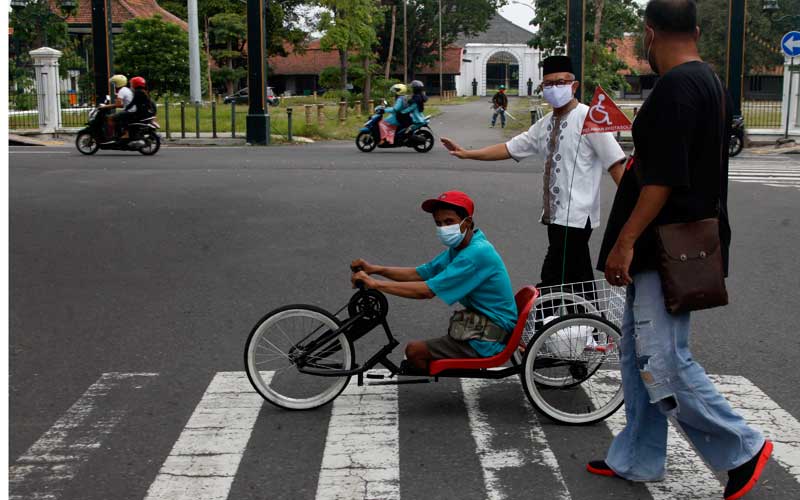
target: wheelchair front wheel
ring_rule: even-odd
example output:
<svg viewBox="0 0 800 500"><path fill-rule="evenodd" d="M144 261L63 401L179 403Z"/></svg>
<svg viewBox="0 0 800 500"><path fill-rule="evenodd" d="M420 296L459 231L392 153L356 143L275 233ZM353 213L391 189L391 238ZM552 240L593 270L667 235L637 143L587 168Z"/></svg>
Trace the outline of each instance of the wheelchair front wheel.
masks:
<svg viewBox="0 0 800 500"><path fill-rule="evenodd" d="M621 337L619 329L613 324L598 316L579 314L568 314L550 322L530 340L526 349L522 367L523 387L528 398L536 409L558 423L569 425L589 425L603 420L617 411L623 402L623 395L619 348Z"/></svg>
<svg viewBox="0 0 800 500"><path fill-rule="evenodd" d="M350 376L321 376L302 372L297 368L301 366L319 371L328 370L351 370L354 363L354 349L344 333L330 337L329 332L337 330L340 325L336 317L323 309L309 305L290 305L273 311L262 318L251 331L245 347L244 358L247 375L256 391L269 402L285 409L296 410L308 410L327 404L338 396L348 384Z"/></svg>

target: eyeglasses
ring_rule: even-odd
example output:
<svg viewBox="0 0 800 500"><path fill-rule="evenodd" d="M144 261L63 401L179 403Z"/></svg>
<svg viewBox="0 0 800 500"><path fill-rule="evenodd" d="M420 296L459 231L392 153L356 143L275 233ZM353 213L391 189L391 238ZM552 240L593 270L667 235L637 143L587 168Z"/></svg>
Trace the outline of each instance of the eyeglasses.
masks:
<svg viewBox="0 0 800 500"><path fill-rule="evenodd" d="M570 80L566 80L560 79L559 80L547 81L543 81L541 85L544 88L550 88L554 86L561 86L573 83L575 81L574 79Z"/></svg>

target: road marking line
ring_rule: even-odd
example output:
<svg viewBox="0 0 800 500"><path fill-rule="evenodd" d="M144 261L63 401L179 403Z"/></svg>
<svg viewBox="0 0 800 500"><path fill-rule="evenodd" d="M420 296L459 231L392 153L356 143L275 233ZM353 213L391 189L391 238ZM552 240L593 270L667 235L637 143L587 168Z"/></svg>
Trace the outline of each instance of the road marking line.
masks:
<svg viewBox="0 0 800 500"><path fill-rule="evenodd" d="M357 498L391 500L400 498L399 455L398 392L397 385L371 385L357 386L354 379L333 403L316 495L316 500L352 500ZM371 370L370 373L388 374L388 370Z"/></svg>
<svg viewBox="0 0 800 500"><path fill-rule="evenodd" d="M774 449L772 457L782 466L800 483L800 422L745 377L737 376L708 375L728 400L733 408L750 424L763 432L764 436L774 442Z"/></svg>
<svg viewBox="0 0 800 500"><path fill-rule="evenodd" d="M496 500L503 500L509 497L504 490L501 472L506 469L524 467L528 461L533 461L549 469L555 477L558 484L558 491L548 491L549 498L561 500L569 500L571 496L561 473L557 459L548 444L547 438L533 409L528 412L529 418L527 422L519 422L525 432L519 432L519 447L514 449L495 450L491 445L497 431L489 421L489 416L481 410L479 402L480 392L483 387L503 383L518 383L517 376L501 381L463 378L461 382L464 399L468 414L470 427L476 446L483 473L487 499ZM524 404L529 407L527 399L523 396Z"/></svg>
<svg viewBox="0 0 800 500"><path fill-rule="evenodd" d="M654 482L642 483L648 490L654 500L672 500L678 498L691 498L696 500L715 499L720 497L722 489L719 481L681 433L677 431L671 421L668 430L668 439L666 473L665 479L660 482ZM605 423L615 437L626 425L624 404L618 411L606 419ZM595 388L599 391L614 391L618 388L605 383L596 383Z"/></svg>
<svg viewBox="0 0 800 500"><path fill-rule="evenodd" d="M129 412L128 408L107 410L99 407L119 388L129 391L143 387L157 373L123 373L111 372L102 374L84 393L16 462L9 470L9 498L13 500L32 499L43 500L58 499L82 466L86 464L93 452L101 447L103 442Z"/></svg>
<svg viewBox="0 0 800 500"><path fill-rule="evenodd" d="M245 372L219 372L212 380L150 487L145 499L152 500L226 500L263 402L261 396L252 389ZM267 372L263 375L267 384L273 373Z"/></svg>

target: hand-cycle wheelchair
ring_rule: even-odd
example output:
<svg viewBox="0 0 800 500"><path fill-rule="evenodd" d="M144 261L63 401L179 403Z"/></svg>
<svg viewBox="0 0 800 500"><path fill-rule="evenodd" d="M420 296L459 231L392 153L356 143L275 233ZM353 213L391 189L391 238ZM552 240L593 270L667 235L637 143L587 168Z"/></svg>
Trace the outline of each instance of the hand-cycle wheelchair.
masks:
<svg viewBox="0 0 800 500"><path fill-rule="evenodd" d="M429 364L428 373L407 373L387 357L400 344L392 335L387 319L389 302L381 292L360 286L347 303L334 314L313 305L288 305L269 312L253 328L246 342L244 357L247 375L255 390L268 401L284 409L307 410L319 407L333 401L356 375L358 384L415 383L437 381L444 377L496 379L519 375L526 395L535 408L556 422L567 425L587 425L603 420L615 412L623 403L619 354L621 317L624 304L624 289L610 286L605 279L540 288L526 286L517 292L515 298L519 314L516 326L507 340L505 349L495 356L480 358L434 360ZM357 363L355 343L380 326L386 337L386 344L361 364ZM389 373L367 373L378 364L384 366Z"/></svg>

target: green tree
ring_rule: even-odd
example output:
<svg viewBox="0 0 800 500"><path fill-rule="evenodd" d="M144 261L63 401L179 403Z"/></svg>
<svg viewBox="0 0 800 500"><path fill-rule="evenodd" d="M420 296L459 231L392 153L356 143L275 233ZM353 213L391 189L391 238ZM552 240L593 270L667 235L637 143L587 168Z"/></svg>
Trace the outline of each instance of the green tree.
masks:
<svg viewBox="0 0 800 500"><path fill-rule="evenodd" d="M340 71L340 86L343 90L347 90L348 71L348 52L355 51L364 54L371 54L373 46L377 40L375 25L380 10L374 0L320 0L319 5L326 9L320 16L318 27L324 34L320 42L323 50L335 50L339 53Z"/></svg>
<svg viewBox="0 0 800 500"><path fill-rule="evenodd" d="M624 88L627 84L619 71L627 69L627 65L617 57L614 46L609 42L624 38L626 33L641 33L643 9L636 0L594 0L586 5L585 27L584 74L584 98L590 99L596 86L600 85L607 90L618 90ZM565 54L566 41L566 3L562 0L535 0L535 16L530 23L538 28L536 33L529 43L542 51L544 56Z"/></svg>
<svg viewBox="0 0 800 500"><path fill-rule="evenodd" d="M65 19L68 12L60 9L54 12L48 0L31 0L23 7L14 7L9 14L9 27L13 29L13 34L10 40L9 47L10 54L9 61L14 63L9 68L9 81L22 88L32 85L33 71L32 61L29 55L30 51L46 46L67 52L71 46Z"/></svg>
<svg viewBox="0 0 800 500"><path fill-rule="evenodd" d="M226 47L222 49L210 50L212 55L220 67L212 71L212 77L216 83L221 81L226 86L226 90L229 95L233 93L235 84L242 78L246 76L245 59L243 54L244 42L247 30L246 17L240 14L231 12L232 13L219 13L209 19L209 28L211 39L215 44L222 44Z"/></svg>
<svg viewBox="0 0 800 500"><path fill-rule="evenodd" d="M123 26L123 32L115 38L114 55L115 71L128 75L142 75L148 82L148 87L157 94L164 94L168 92L186 93L188 89L189 57L187 33L177 25L163 21L159 15L149 18L137 18L126 22Z"/></svg>
<svg viewBox="0 0 800 500"><path fill-rule="evenodd" d="M747 11L745 47L745 74L759 74L768 68L783 64L783 58L780 46L780 40L787 31L798 28L796 16L794 24L791 19L777 20L786 15L800 13L800 0L779 0L780 10L771 16L761 11L762 2L748 2ZM701 32L699 47L702 58L714 66L719 75L726 75L727 61L728 0L702 0L698 5L698 22Z"/></svg>
<svg viewBox="0 0 800 500"><path fill-rule="evenodd" d="M408 78L413 79L418 69L427 65L434 64L438 59L439 35L439 19L438 14L439 0L407 0L407 25L405 30L408 42ZM452 43L461 35L469 36L479 34L488 28L490 19L496 14L498 8L506 4L508 0L441 0L442 13L442 42L444 47ZM403 7L402 0L387 0L385 4L383 25L379 33L379 60L385 64L389 58L389 47L393 44L394 52L393 59L402 64L403 38L404 32L402 11ZM396 25L394 43L391 38L393 20L391 6L395 7L394 25Z"/></svg>

